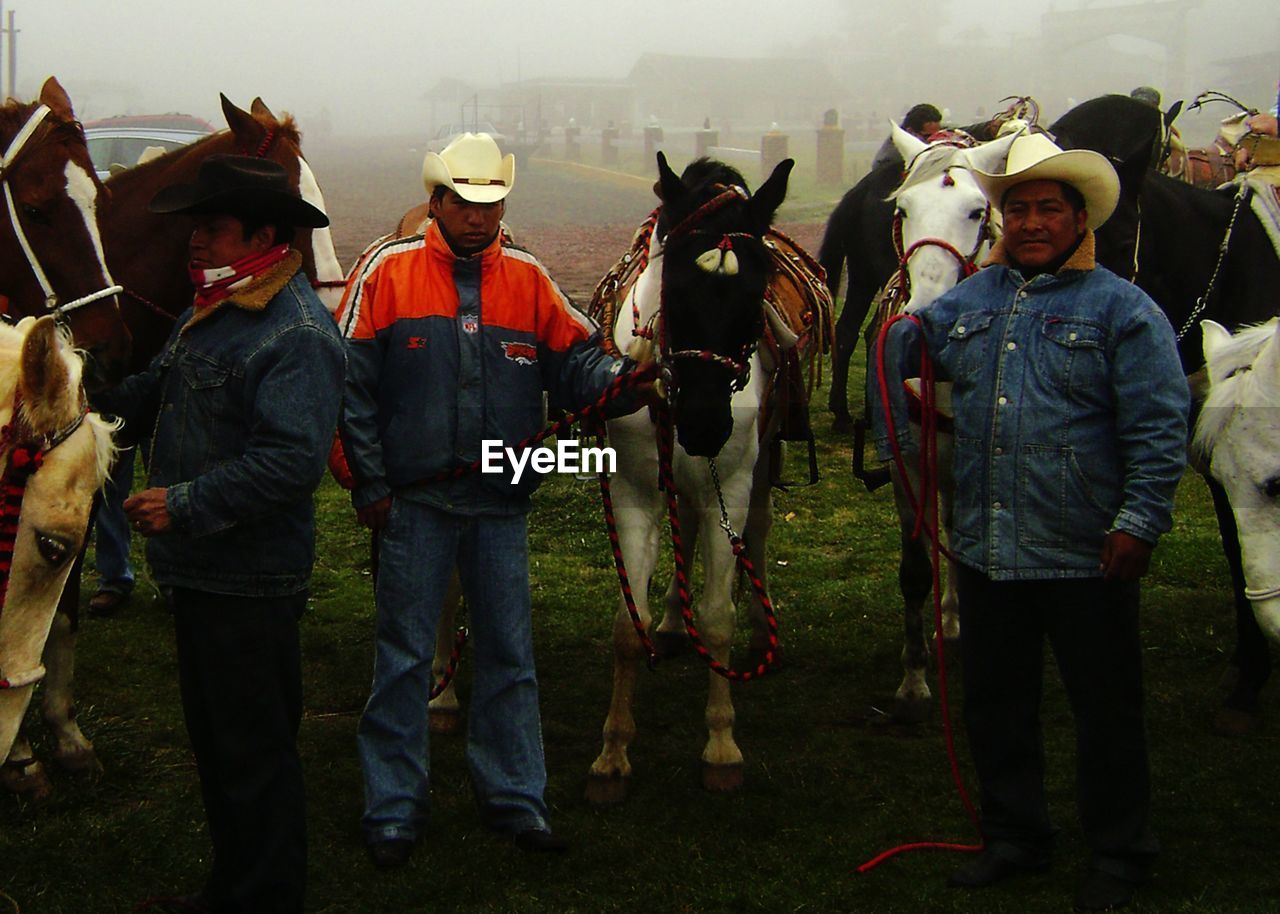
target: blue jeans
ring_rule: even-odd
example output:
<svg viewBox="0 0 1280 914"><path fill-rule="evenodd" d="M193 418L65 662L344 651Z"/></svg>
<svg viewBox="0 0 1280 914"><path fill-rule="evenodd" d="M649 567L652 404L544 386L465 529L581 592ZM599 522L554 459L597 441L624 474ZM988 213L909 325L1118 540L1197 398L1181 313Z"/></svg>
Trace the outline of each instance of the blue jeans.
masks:
<svg viewBox="0 0 1280 914"><path fill-rule="evenodd" d="M547 828L544 796L546 777L533 655L526 516L472 517L454 515L402 498L395 498L379 543L375 669L371 693L357 728L357 745L365 782L364 832L369 842L399 838L416 839L429 811L429 757L427 706L436 633L450 575L458 568L470 615L472 684L466 752L474 791L487 826L504 833Z"/></svg>
<svg viewBox="0 0 1280 914"><path fill-rule="evenodd" d="M134 588L135 576L130 560L131 537L129 524L121 503L130 495L133 479L136 447L118 451L95 516L95 562L98 573L98 590L114 592L129 595Z"/></svg>

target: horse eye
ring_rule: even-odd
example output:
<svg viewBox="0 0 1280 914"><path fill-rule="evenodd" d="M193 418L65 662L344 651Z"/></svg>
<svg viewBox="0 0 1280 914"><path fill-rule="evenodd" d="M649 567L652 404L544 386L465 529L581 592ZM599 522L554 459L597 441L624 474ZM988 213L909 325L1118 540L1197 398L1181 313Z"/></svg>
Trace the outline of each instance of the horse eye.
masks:
<svg viewBox="0 0 1280 914"><path fill-rule="evenodd" d="M38 548L42 557L52 566L57 567L63 564L70 556L72 552L70 544L63 540L48 534L36 533L36 539Z"/></svg>
<svg viewBox="0 0 1280 914"><path fill-rule="evenodd" d="M906 219L909 216L908 212L904 209L899 208L897 211L897 215L902 219Z"/></svg>
<svg viewBox="0 0 1280 914"><path fill-rule="evenodd" d="M23 204L21 208L24 215L33 222L43 225L47 224L47 219L43 211L36 207L30 204Z"/></svg>
<svg viewBox="0 0 1280 914"><path fill-rule="evenodd" d="M972 221L980 221L983 217L985 213L985 209L978 208L970 211L968 218Z"/></svg>
<svg viewBox="0 0 1280 914"><path fill-rule="evenodd" d="M1269 478L1264 484L1263 489L1265 494L1270 498L1277 498L1280 494L1280 476Z"/></svg>

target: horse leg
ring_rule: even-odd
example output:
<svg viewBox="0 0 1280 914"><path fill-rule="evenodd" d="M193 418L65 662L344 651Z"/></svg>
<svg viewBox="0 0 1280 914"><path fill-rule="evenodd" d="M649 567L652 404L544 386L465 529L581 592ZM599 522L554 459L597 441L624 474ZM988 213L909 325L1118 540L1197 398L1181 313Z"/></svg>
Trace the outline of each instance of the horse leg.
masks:
<svg viewBox="0 0 1280 914"><path fill-rule="evenodd" d="M20 733L14 739L7 759L0 767L0 785L29 802L39 803L48 799L52 793L52 784L44 768L34 754L32 747L25 736ZM23 705L29 702L33 686L18 691L26 693ZM0 693L8 697L10 693Z"/></svg>
<svg viewBox="0 0 1280 914"><path fill-rule="evenodd" d="M46 642L43 657L47 672L44 684L42 716L57 742L53 759L66 771L97 774L102 772L103 768L94 751L92 743L87 739L78 726L73 691L77 627L73 619L61 607L56 614Z"/></svg>
<svg viewBox="0 0 1280 914"><path fill-rule="evenodd" d="M737 575L736 559L727 541L721 537L709 536L703 546L705 577L702 597L698 610L698 627L705 646L712 658L728 666L735 623L733 588ZM704 716L709 736L702 755L702 776L704 788L714 792L732 792L741 788L744 778L742 753L733 737L735 710L732 703L729 679L709 670L708 699ZM739 509L735 523L741 527L745 520L745 512ZM719 519L708 514L704 520L713 527Z"/></svg>
<svg viewBox="0 0 1280 914"><path fill-rule="evenodd" d="M655 629L654 637L655 647L661 658L672 658L688 652L690 642L680 603L678 581L673 574L664 599L664 615ZM692 569L700 530L698 513L688 508L686 502L679 502L677 511L681 533L683 562L686 569Z"/></svg>
<svg viewBox="0 0 1280 914"><path fill-rule="evenodd" d="M437 631L436 647L432 665L433 682L438 682L447 672L455 638L457 613L462 596L459 578L456 569L450 580ZM456 680L451 680L443 691L428 703L429 729L432 734L453 735L458 733L462 726L462 714L455 687Z"/></svg>
<svg viewBox="0 0 1280 914"><path fill-rule="evenodd" d="M635 736L636 728L632 710L639 663L644 650L622 597L613 622L613 675L610 705L604 724L602 750L590 767L585 794L588 802L595 806L611 805L623 802L628 792L632 770L627 751ZM656 515L633 509L618 512L620 544L641 626L647 631L650 627L648 588L657 561L659 535ZM621 478L614 476L616 499Z"/></svg>
<svg viewBox="0 0 1280 914"><path fill-rule="evenodd" d="M848 391L849 365L857 343L862 318L865 316L865 308L859 309L852 301L852 294L846 296L844 306L835 324L835 345L831 363L832 367L831 382L828 399L828 408L834 417L832 428L833 432L844 433L851 431L853 426L848 404Z"/></svg>
<svg viewBox="0 0 1280 914"><path fill-rule="evenodd" d="M1236 619L1236 644L1230 667L1223 677L1229 689L1229 694L1214 716L1213 729L1221 735L1235 736L1246 735L1256 730L1260 724L1259 695L1271 672L1271 662L1268 643L1259 626L1251 604L1245 594L1245 582L1237 526L1225 491L1217 481L1206 475L1205 479L1212 495L1225 555L1231 576Z"/></svg>
<svg viewBox="0 0 1280 914"><path fill-rule="evenodd" d="M937 437L939 483L940 517L941 535L951 528L954 503L954 478L952 472L952 458L954 439L951 434L939 433ZM941 605L941 627L944 640L950 643L958 641L960 633L958 605L958 595L955 583L958 578L955 561L948 556Z"/></svg>
<svg viewBox="0 0 1280 914"><path fill-rule="evenodd" d="M928 713L932 696L927 681L927 668L929 657L928 632L932 632L933 625L925 626L925 603L932 589L930 557L923 538L912 538L915 518L896 466L892 470L894 494L900 528L901 554L899 568L899 585L903 599L904 643L901 655L903 678L895 694L894 719L906 723L919 723ZM914 470L907 470L913 491L919 492L919 481Z"/></svg>
<svg viewBox="0 0 1280 914"><path fill-rule="evenodd" d="M774 454L774 448L762 448L753 476L751 495L743 537L747 555L762 586L767 594L767 544L772 525L772 491L769 481L771 465ZM763 663L769 648L769 632L763 604L753 587L748 611L752 629L747 658L748 666L753 669ZM744 573L742 583L748 587L752 586ZM775 655L775 666L778 659Z"/></svg>

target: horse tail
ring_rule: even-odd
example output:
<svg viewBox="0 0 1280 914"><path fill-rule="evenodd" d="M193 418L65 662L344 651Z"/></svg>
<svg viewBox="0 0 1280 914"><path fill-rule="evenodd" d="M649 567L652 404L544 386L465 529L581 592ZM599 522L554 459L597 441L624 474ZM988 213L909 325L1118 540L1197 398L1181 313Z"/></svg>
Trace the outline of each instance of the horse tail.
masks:
<svg viewBox="0 0 1280 914"><path fill-rule="evenodd" d="M833 211L827 222L818 253L818 261L825 271L827 287L834 301L838 296L847 255L844 241L852 208L845 206L850 197L846 195Z"/></svg>

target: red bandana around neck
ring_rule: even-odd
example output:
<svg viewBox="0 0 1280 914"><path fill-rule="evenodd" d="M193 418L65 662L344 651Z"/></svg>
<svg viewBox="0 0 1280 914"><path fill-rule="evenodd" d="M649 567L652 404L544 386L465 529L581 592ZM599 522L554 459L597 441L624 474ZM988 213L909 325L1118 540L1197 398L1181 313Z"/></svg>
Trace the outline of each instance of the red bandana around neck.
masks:
<svg viewBox="0 0 1280 914"><path fill-rule="evenodd" d="M188 272L195 289L194 307L197 311L210 307L226 298L284 259L290 251L289 244L280 244L262 253L249 255L226 266L207 269L197 269L189 268Z"/></svg>

